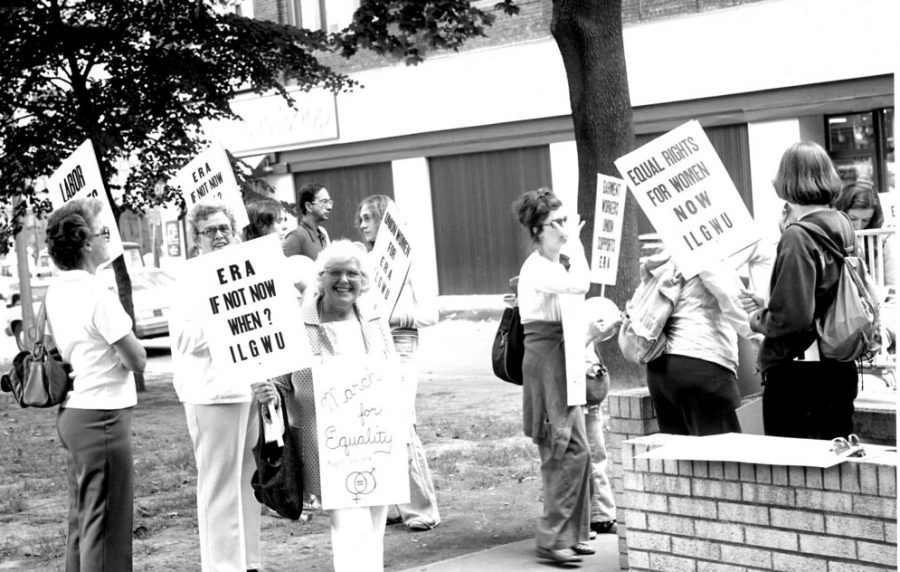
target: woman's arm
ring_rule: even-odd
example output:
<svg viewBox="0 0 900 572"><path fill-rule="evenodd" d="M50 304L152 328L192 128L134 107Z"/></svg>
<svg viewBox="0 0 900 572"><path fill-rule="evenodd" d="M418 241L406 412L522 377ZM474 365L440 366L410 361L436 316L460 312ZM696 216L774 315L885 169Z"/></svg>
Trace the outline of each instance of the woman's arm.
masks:
<svg viewBox="0 0 900 572"><path fill-rule="evenodd" d="M769 302L767 306L753 313L750 317L751 329L769 338L777 338L792 334L806 332L814 322L817 261L815 253L804 247L798 235L800 229L787 229L783 235L773 271Z"/></svg>
<svg viewBox="0 0 900 572"><path fill-rule="evenodd" d="M434 325L438 320L438 311L436 306L429 301L419 301L415 293L411 279L407 278L402 289L395 307L388 324L393 328L397 327L404 328L420 328Z"/></svg>
<svg viewBox="0 0 900 572"><path fill-rule="evenodd" d="M111 345L116 352L119 359L124 366L131 371L136 372L143 372L146 365L146 351L132 331Z"/></svg>
<svg viewBox="0 0 900 572"><path fill-rule="evenodd" d="M527 282L529 287L541 292L556 294L585 294L590 286L590 273L581 243L563 254L568 254L570 266L568 270L560 263L555 263L541 256L537 257L534 261L530 272L523 272L526 276L524 280L520 275L520 289L523 283Z"/></svg>

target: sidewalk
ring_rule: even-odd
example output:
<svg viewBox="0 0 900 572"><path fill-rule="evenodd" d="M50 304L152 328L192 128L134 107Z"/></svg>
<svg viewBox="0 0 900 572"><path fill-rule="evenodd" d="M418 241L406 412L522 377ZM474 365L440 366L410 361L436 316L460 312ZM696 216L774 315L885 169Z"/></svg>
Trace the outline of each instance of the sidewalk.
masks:
<svg viewBox="0 0 900 572"><path fill-rule="evenodd" d="M420 565L400 572L547 572L554 569L581 570L593 572L619 572L618 536L614 534L602 534L590 543L597 552L591 556L585 556L580 565L557 566L546 560L538 560L535 554L535 544L533 539L502 545L486 550L427 565Z"/></svg>

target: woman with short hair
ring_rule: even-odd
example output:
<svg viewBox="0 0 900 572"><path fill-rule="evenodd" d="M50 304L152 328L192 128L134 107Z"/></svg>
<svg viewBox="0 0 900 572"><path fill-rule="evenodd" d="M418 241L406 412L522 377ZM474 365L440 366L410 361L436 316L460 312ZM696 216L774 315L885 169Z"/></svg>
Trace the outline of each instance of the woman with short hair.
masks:
<svg viewBox="0 0 900 572"><path fill-rule="evenodd" d="M173 303L170 319L170 334L172 338L173 381L179 400L183 402L197 468L197 512L200 543L201 567L203 571L245 571L261 567L260 540L260 506L254 496L250 481L256 467L252 449L258 440L259 426L254 397L248 381L215 369L208 346L209 340L198 311L189 301L189 297L182 297ZM193 207L187 216L190 230L202 256L235 244L235 216L225 204L217 201L203 201Z"/></svg>
<svg viewBox="0 0 900 572"><path fill-rule="evenodd" d="M109 260L108 245L112 231L100 218L102 203L96 199L73 199L51 213L47 226L48 253L61 272L57 280L48 288L45 299L47 322L62 358L72 366L73 385L58 411L57 427L61 443L67 452L69 507L66 559L66 570L132 570L133 488L133 461L131 437L132 409L138 401L132 371L144 371L146 352L132 331L132 321L124 310L118 298L96 274L97 267Z"/></svg>
<svg viewBox="0 0 900 572"><path fill-rule="evenodd" d="M822 317L834 300L842 263L808 231L793 223L801 220L819 226L840 248L856 249L854 230L848 217L829 206L841 190L840 180L827 153L816 143L802 142L791 145L783 155L773 184L778 197L786 201L783 219L784 230L778 245L770 286L770 298L766 306L759 297L755 301L759 308L750 315L751 328L765 336L758 358L758 365L763 377L763 417L766 435L822 439L846 436L853 432L854 400L857 394L857 368L855 362L842 362L825 358L819 354L816 320Z"/></svg>
<svg viewBox="0 0 900 572"><path fill-rule="evenodd" d="M585 295L590 285L589 269L578 235L583 225L576 215L567 216L562 209L562 203L548 188L524 193L513 205L514 212L536 247L521 268L518 283L518 303L525 334L525 353L523 363L523 413L525 434L533 439L540 453L544 508L537 527L537 556L562 566L581 561L581 555L595 552L586 542L589 538L591 464L583 407L567 405L567 388L560 295ZM568 256L567 266L562 258L563 249ZM584 333L580 331L575 336L581 341Z"/></svg>
<svg viewBox="0 0 900 572"><path fill-rule="evenodd" d="M339 356L356 362L371 358L377 360L393 357L394 351L389 330L382 318L367 311L367 306L358 304L359 297L369 286L369 277L364 259L365 252L347 240L339 240L328 245L320 252L316 262L316 282L312 295L303 302L302 315L313 356ZM383 568L383 544L387 506L369 506L329 510L334 572L381 572ZM321 489L315 400L312 369L307 367L288 376L253 384L254 391L261 405L277 400L279 390L283 396L290 427L299 427L301 444L303 492L321 498Z"/></svg>
<svg viewBox="0 0 900 572"><path fill-rule="evenodd" d="M285 212L283 206L278 201L270 199L262 199L249 202L245 205L248 218L248 225L243 228L243 240L246 241L271 234L277 234L280 241L284 241L287 233Z"/></svg>

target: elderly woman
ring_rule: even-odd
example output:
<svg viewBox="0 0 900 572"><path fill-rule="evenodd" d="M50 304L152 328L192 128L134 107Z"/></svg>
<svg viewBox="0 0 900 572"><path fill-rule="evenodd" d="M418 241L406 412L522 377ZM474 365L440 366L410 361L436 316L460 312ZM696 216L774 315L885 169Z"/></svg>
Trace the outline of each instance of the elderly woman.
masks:
<svg viewBox="0 0 900 572"><path fill-rule="evenodd" d="M368 287L369 279L364 262L365 253L347 240L332 242L319 253L316 264L318 278L314 295L305 300L302 313L313 356L342 356L350 360L358 360L370 356L381 358L392 356L394 352L390 334L384 321L375 315L369 315L358 302L360 296ZM330 510L334 572L381 572L383 568L383 542L387 506L373 506ZM284 396L290 424L300 428L303 466L302 473L304 492L321 497L315 401L311 368L306 368L271 382L254 383L254 391L260 403L266 404L278 398L275 383Z"/></svg>
<svg viewBox="0 0 900 572"><path fill-rule="evenodd" d="M537 556L561 566L581 561L580 555L595 552L586 543L589 537L591 464L584 414L581 406L568 406L560 294L584 295L590 286L589 270L578 235L583 225L563 214L561 201L548 188L524 193L512 207L535 245L535 249L522 266L518 283L519 310L525 333L525 354L523 362L523 402L524 432L537 444L541 459L544 510L537 527ZM561 258L565 246L568 263Z"/></svg>
<svg viewBox="0 0 900 572"><path fill-rule="evenodd" d="M142 371L146 361L145 351L132 332L132 322L116 296L95 274L98 267L109 259L108 246L111 230L98 218L103 204L95 199L74 199L53 212L47 224L48 252L61 273L58 280L49 287L45 298L47 321L62 357L73 369L73 387L59 408L57 424L60 440L67 453L69 508L66 560L66 570L132 570L133 488L133 463L131 437L132 408L138 403L132 371Z"/></svg>
<svg viewBox="0 0 900 572"><path fill-rule="evenodd" d="M390 507L388 523L403 522L410 530L419 531L429 530L440 524L440 516L434 487L424 448L417 432L414 404L417 387L417 373L415 357L418 345L418 328L434 325L437 321L437 311L433 306L418 303L411 281L408 277L401 290L396 304L389 320L394 346L404 366L406 380L410 393L411 417L409 453L410 503ZM384 195L373 195L363 199L358 208L359 227L368 249L372 249L390 199Z"/></svg>
<svg viewBox="0 0 900 572"><path fill-rule="evenodd" d="M840 191L840 182L832 163L825 150L813 142L802 142L790 146L783 155L773 184L778 197L786 201L784 213L784 231L778 244L776 260L771 278L768 305L758 298L754 302L760 307L750 315L750 326L765 337L757 359L764 380L763 417L765 432L769 435L818 439L829 439L850 434L853 430L854 399L857 393L857 370L855 362L840 362L819 356L815 320L825 312L834 298L842 264L812 234L793 222L802 220L817 225L840 246L855 248L854 229L847 217L829 206Z"/></svg>
<svg viewBox="0 0 900 572"><path fill-rule="evenodd" d="M261 566L260 543L260 506L254 496L250 483L255 467L252 449L258 439L259 429L253 394L247 380L231 377L228 371L216 371L207 345L208 341L199 312L182 298L172 309L170 320L170 334L172 338L173 379L177 395L183 403L197 467L197 499L202 571L243 571L257 569ZM225 248L235 242L235 219L229 208L220 202L204 201L194 206L188 217L190 228L201 255Z"/></svg>

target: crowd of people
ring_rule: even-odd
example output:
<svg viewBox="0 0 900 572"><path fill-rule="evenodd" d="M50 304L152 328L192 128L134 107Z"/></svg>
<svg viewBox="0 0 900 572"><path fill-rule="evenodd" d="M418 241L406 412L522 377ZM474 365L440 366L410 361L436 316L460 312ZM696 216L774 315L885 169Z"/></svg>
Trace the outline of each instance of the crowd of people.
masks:
<svg viewBox="0 0 900 572"><path fill-rule="evenodd" d="M825 439L851 434L858 373L855 363L830 360L818 354L815 323L832 301L840 263L793 222L810 221L847 249L857 248L854 231L882 224L877 193L864 180L842 186L828 155L815 143L796 143L785 152L774 181L775 192L784 202L780 240L773 251L761 242L683 281L665 330L667 341L662 355L647 364L646 379L662 432L693 435L739 432L738 335L754 341L762 376L765 432L771 435ZM192 207L186 220L200 256L275 233L282 241L286 269L297 288L298 309L313 356L341 356L355 360L397 358L409 394L401 397L408 414L409 503L399 505L328 509L335 571L382 571L385 526L397 522L414 531L428 531L441 523L434 486L414 414L419 330L438 321L434 303L419 298L408 277L393 311L386 321L365 302L373 267L369 256L391 199L375 194L360 202L355 215L361 241L331 240L322 224L330 217L334 201L322 184L301 188L298 227L288 234L282 203L266 199L246 205L250 225L237 229L234 214L223 202L205 201ZM146 356L119 301L94 275L107 259L110 230L99 223L100 201L79 198L54 211L47 226L48 249L63 278L46 293L48 323L61 353L74 370L73 388L60 408L56 425L68 458L70 512L66 555L67 569L131 570L132 490L131 411L138 401L131 373L143 370ZM538 447L544 507L536 528L537 557L566 566L593 552L591 537L616 531L615 505L608 477L600 407L611 383L599 347L619 330L620 317L594 316L585 337L588 386L586 405L568 405L563 318L566 297L584 298L590 286L589 267L579 235L585 223L548 188L525 192L512 207L535 247L518 274L517 299L525 336L523 399L523 431ZM255 467L252 450L260 435L258 408L276 402L288 412L288 430L296 431L302 446L302 487L312 507L321 495L315 401L311 366L253 385L215 368L200 310L176 298L170 318L175 390L182 403L197 469L197 512L201 569L215 571L260 569L260 508L250 484ZM642 261L646 272L677 264L663 251ZM737 269L749 267L749 284L740 280Z"/></svg>

